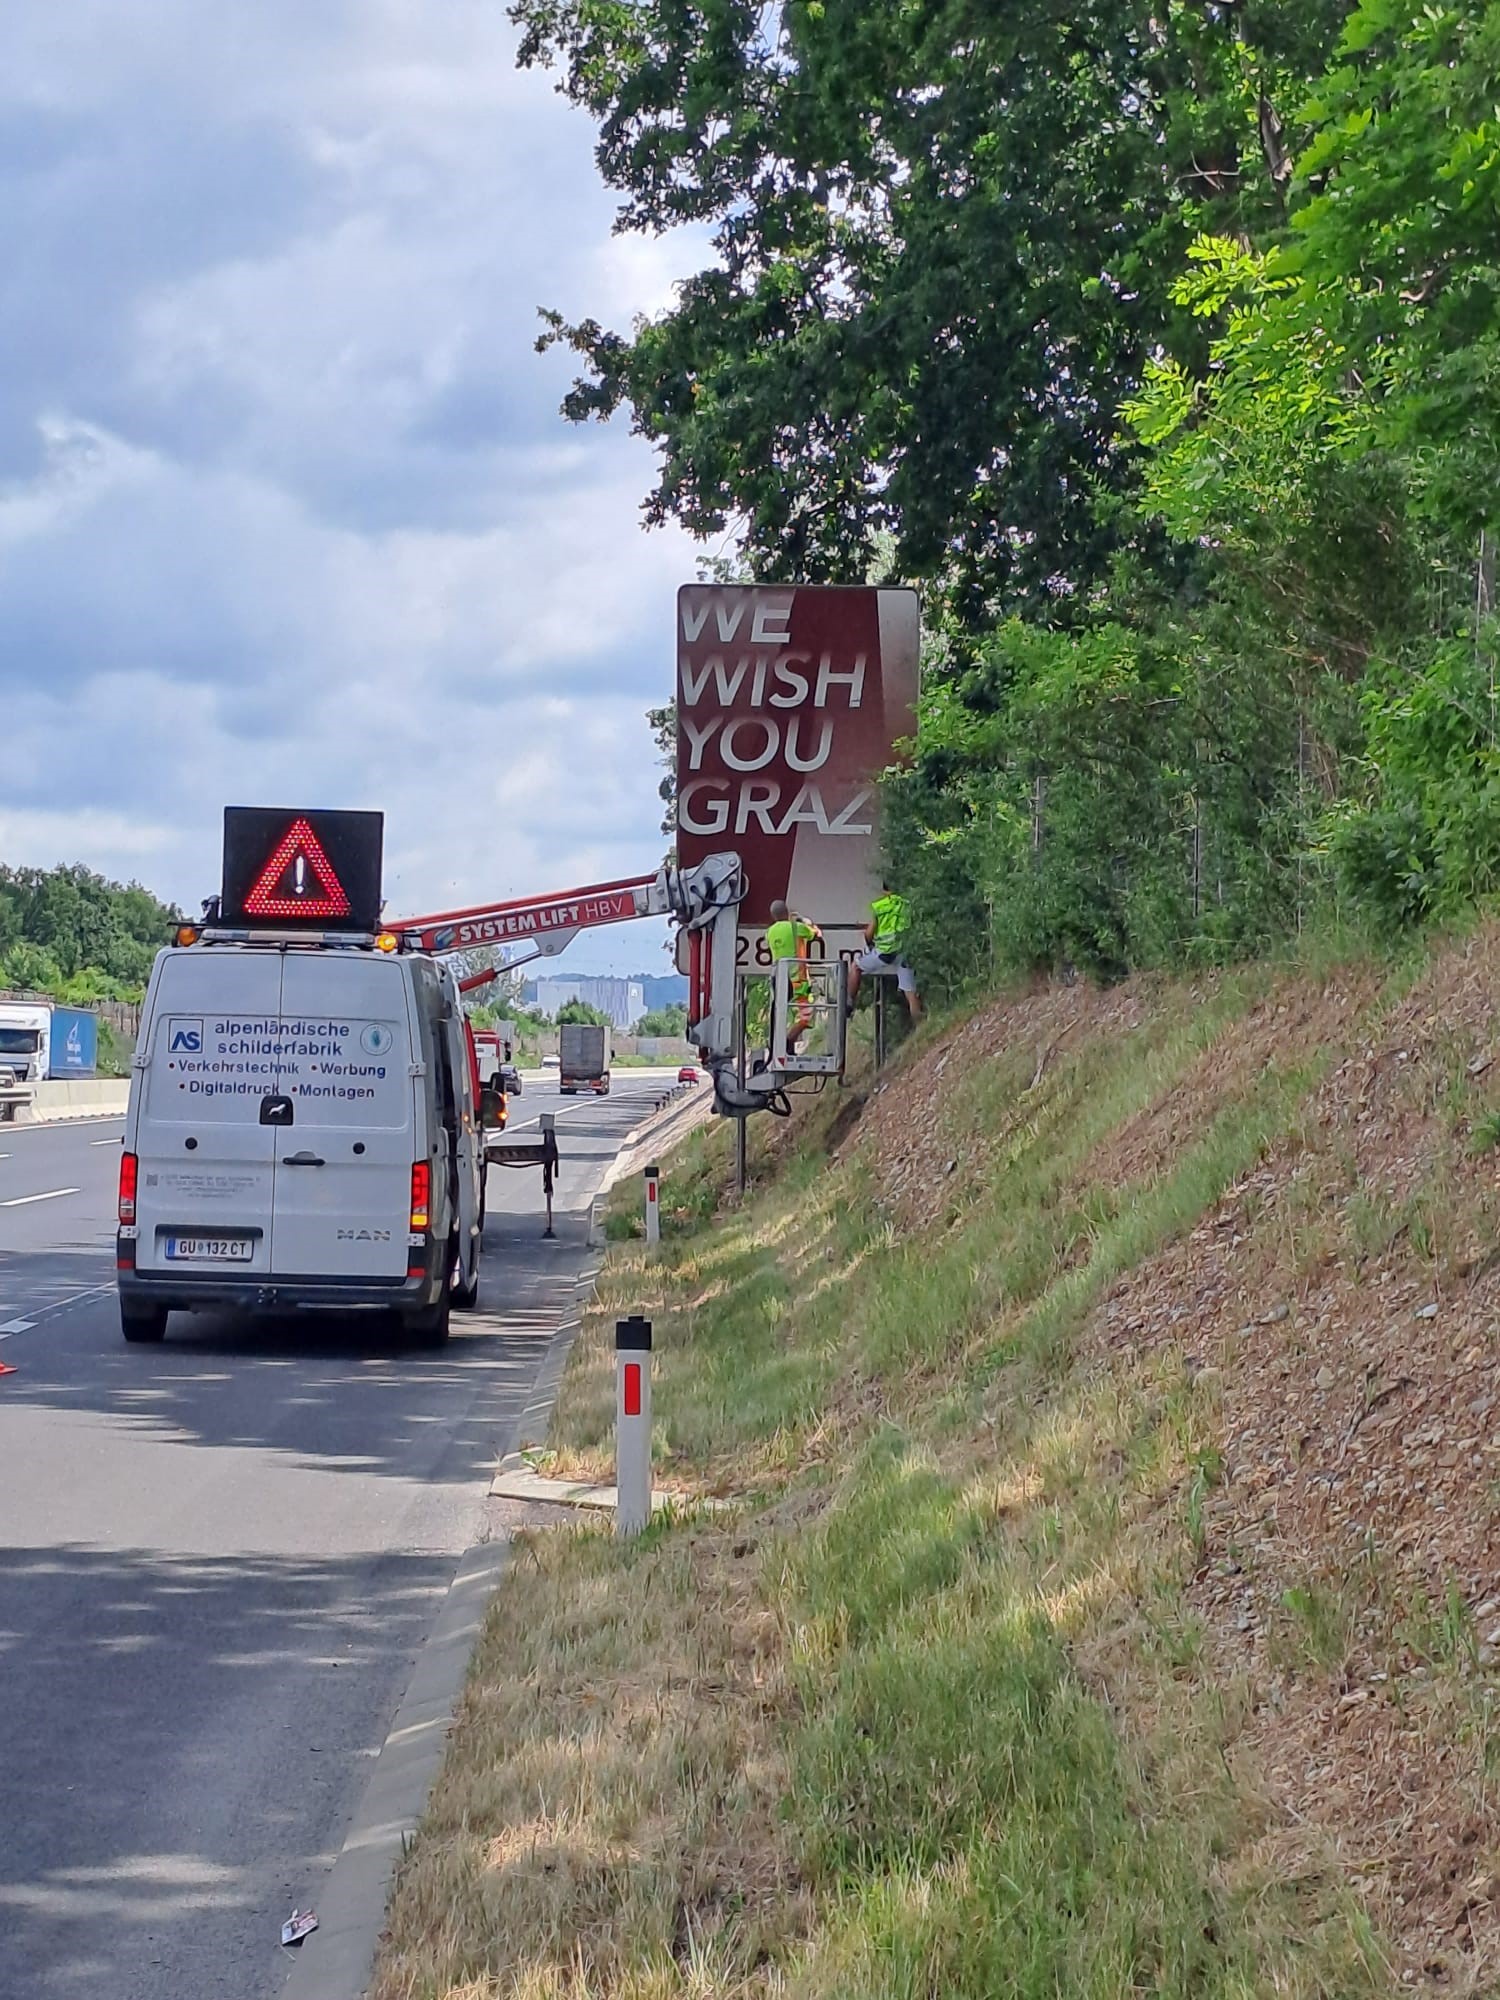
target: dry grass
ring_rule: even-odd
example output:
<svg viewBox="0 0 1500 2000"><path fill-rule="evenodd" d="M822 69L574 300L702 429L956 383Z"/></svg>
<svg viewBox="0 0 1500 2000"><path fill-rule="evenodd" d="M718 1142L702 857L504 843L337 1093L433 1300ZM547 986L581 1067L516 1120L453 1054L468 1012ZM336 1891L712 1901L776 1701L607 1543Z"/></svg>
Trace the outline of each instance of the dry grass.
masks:
<svg viewBox="0 0 1500 2000"><path fill-rule="evenodd" d="M456 1745L434 1792L416 1849L401 1872L372 1999L563 2000L765 1995L779 1991L776 1964L808 1924L808 1902L777 1807L787 1788L786 1723L796 1704L785 1674L785 1638L752 1583L754 1544L732 1529L661 1535L623 1554L603 1531L535 1533L522 1538L475 1661L456 1727Z"/></svg>
<svg viewBox="0 0 1500 2000"><path fill-rule="evenodd" d="M918 1041L851 1124L837 1101L755 1143L762 1188L742 1209L722 1205L726 1134L696 1138L666 1184L669 1240L658 1259L620 1243L575 1353L553 1440L561 1470L607 1472L615 1312L644 1309L657 1320L657 1465L686 1508L626 1550L599 1533L528 1537L495 1605L443 1782L398 1886L376 2000L783 1994L801 2000L1251 1999L1494 1991L1500 1930L1500 1483L1490 1476L1500 1063L1490 1068L1500 931L1445 951L1413 986L1373 969L1025 996ZM706 1526L692 1499L736 1494L744 1511Z"/></svg>

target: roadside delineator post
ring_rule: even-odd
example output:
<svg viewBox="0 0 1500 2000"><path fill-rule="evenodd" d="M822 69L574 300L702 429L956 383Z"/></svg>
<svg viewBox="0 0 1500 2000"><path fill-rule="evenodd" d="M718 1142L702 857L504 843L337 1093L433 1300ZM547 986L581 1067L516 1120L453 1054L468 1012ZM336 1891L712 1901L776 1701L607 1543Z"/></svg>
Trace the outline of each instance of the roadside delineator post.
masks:
<svg viewBox="0 0 1500 2000"><path fill-rule="evenodd" d="M619 1538L637 1535L649 1524L652 1508L651 1469L651 1376L652 1322L637 1314L617 1321L615 1341L617 1360L616 1503L616 1533Z"/></svg>
<svg viewBox="0 0 1500 2000"><path fill-rule="evenodd" d="M646 1242L649 1248L660 1244L659 1165L651 1164L644 1168Z"/></svg>
<svg viewBox="0 0 1500 2000"><path fill-rule="evenodd" d="M597 1195L590 1201L587 1239L586 1246L591 1249L597 1247L599 1241L598 1220L598 1209L599 1201Z"/></svg>

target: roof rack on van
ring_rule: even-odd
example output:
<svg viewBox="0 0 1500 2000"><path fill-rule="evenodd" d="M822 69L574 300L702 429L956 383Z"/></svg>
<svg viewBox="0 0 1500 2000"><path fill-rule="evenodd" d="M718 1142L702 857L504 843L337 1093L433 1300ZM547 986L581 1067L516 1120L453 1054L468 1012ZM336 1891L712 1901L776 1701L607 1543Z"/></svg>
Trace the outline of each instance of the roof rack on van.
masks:
<svg viewBox="0 0 1500 2000"><path fill-rule="evenodd" d="M312 931L304 929L280 931L262 928L239 928L211 924L200 931L198 940L205 944L223 943L356 949L374 949L379 938L390 934L370 931Z"/></svg>

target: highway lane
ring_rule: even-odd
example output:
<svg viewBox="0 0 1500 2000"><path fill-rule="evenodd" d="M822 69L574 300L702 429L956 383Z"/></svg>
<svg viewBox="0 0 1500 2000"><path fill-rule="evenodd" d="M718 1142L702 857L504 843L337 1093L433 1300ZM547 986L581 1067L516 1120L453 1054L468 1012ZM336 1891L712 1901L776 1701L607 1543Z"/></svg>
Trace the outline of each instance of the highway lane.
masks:
<svg viewBox="0 0 1500 2000"><path fill-rule="evenodd" d="M174 1317L162 1348L126 1348L117 1329L110 1243L120 1121L18 1130L1 1145L0 1297L26 1327L0 1340L0 1443L0 1993L46 2000L107 1992L113 2000L260 2000L277 1992L288 1971L278 1926L293 1903L314 1904L459 1557L489 1532L488 1485L582 1265L586 1208L621 1140L663 1085L658 1076L618 1071L610 1099L558 1100L554 1085L527 1089L516 1125L556 1108L562 1155L557 1242L543 1241L536 1174L492 1172L480 1311L458 1316L446 1350L415 1350L349 1322L247 1327L227 1319Z"/></svg>
<svg viewBox="0 0 1500 2000"><path fill-rule="evenodd" d="M0 1126L0 1329L58 1307L81 1293L113 1282L113 1228L123 1116L110 1119L31 1127Z"/></svg>

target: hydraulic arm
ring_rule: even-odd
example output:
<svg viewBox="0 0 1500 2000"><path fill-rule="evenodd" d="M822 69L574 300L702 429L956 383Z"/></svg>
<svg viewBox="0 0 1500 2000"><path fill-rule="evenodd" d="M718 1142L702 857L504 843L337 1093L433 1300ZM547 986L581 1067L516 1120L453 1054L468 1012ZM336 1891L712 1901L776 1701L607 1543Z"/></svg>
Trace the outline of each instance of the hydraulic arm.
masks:
<svg viewBox="0 0 1500 2000"><path fill-rule="evenodd" d="M477 988L512 967L557 949L580 930L651 916L665 916L687 933L689 970L688 1036L713 1076L718 1110L736 1117L767 1107L781 1095L781 1077L757 1075L744 1086L738 1084L735 991L738 911L746 886L739 856L733 852L711 855L688 871L664 866L653 875L589 886L552 896L516 899L418 917L391 926L412 948L440 954L527 943L535 948L527 954L460 982L465 989Z"/></svg>

